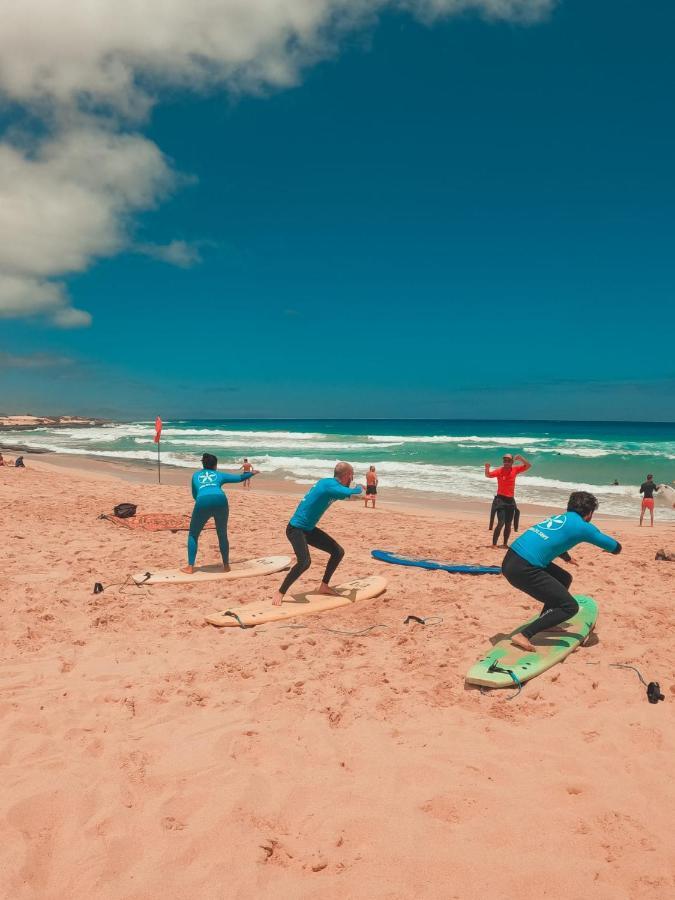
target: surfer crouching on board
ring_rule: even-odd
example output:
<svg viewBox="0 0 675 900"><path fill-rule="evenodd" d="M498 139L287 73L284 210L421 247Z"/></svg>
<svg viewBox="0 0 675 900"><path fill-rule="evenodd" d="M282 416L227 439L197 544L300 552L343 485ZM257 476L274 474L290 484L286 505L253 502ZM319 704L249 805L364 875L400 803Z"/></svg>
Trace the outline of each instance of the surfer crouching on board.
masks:
<svg viewBox="0 0 675 900"><path fill-rule="evenodd" d="M587 542L613 554L621 553L621 544L591 524L592 517L599 504L595 496L587 492L581 491L570 494L566 513L556 515L530 528L514 542L505 555L502 565L502 573L510 584L542 603L543 609L539 617L512 637L512 643L521 649L536 651L530 640L538 633L558 626L575 615L579 607L569 590L572 580L571 574L553 563L553 559L559 556L569 562L574 562L567 552L579 543Z"/></svg>
<svg viewBox="0 0 675 900"><path fill-rule="evenodd" d="M227 531L229 510L228 500L221 488L224 483L237 483L249 479L258 473L255 469L236 475L217 471L217 457L205 452L202 457L203 469L193 474L191 483L192 493L195 503L191 519L188 538L188 565L180 570L187 574L192 574L197 553L199 536L210 518L214 519L224 571L230 571L229 560L229 544Z"/></svg>
<svg viewBox="0 0 675 900"><path fill-rule="evenodd" d="M503 548L507 548L516 509L515 494L515 485L517 476L531 468L531 463L520 455L504 454L503 459L503 465L497 469L491 470L489 461L485 463L485 478L497 478L497 492L493 502L497 517L497 524L493 533L492 545L495 550L503 527L504 531ZM520 461L521 465L513 466L514 459Z"/></svg>
<svg viewBox="0 0 675 900"><path fill-rule="evenodd" d="M362 486L350 487L353 477L353 466L344 462L339 462L334 468L334 477L321 479L315 484L300 502L286 529L286 534L296 556L296 563L289 571L272 603L276 606L281 605L287 592L291 586L312 564L308 546L312 546L330 555L318 593L323 594L331 594L335 593L329 586L330 579L344 556L344 549L329 535L317 527L319 520L333 502L346 499L353 495L361 493Z"/></svg>

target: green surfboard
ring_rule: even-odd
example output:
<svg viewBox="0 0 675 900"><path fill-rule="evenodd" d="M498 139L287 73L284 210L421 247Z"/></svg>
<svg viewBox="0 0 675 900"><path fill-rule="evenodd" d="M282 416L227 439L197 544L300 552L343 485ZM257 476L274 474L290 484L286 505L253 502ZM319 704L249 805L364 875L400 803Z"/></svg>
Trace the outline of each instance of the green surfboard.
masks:
<svg viewBox="0 0 675 900"><path fill-rule="evenodd" d="M531 642L538 650L534 653L525 651L512 645L510 637L538 617L533 617L509 635L502 635L485 655L468 670L466 683L490 687L512 687L517 683L508 672L512 671L519 682L523 683L539 675L564 659L586 639L594 627L598 616L598 606L591 597L574 595L580 607L575 616L555 629L543 631L533 637Z"/></svg>

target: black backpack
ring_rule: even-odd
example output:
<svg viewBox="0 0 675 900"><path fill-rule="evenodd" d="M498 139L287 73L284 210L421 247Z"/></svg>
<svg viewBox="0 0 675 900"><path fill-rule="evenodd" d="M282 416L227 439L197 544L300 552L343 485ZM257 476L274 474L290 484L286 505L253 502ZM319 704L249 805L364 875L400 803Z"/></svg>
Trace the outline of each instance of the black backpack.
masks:
<svg viewBox="0 0 675 900"><path fill-rule="evenodd" d="M114 507L114 515L119 518L129 518L135 516L137 508L137 505L130 503L121 503Z"/></svg>

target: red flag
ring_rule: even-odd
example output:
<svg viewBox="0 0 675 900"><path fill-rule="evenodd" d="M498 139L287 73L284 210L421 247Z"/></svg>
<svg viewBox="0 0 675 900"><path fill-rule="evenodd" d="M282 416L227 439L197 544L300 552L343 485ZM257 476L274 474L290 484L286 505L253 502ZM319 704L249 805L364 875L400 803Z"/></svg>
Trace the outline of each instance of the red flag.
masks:
<svg viewBox="0 0 675 900"><path fill-rule="evenodd" d="M155 432L154 443L159 443L160 441L162 426L162 421L160 417L157 417L155 423Z"/></svg>

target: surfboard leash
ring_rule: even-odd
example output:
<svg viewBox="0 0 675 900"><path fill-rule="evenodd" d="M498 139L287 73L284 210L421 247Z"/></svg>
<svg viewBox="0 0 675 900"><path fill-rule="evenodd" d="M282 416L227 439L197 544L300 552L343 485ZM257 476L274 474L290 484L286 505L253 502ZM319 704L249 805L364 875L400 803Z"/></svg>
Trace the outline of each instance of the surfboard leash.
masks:
<svg viewBox="0 0 675 900"><path fill-rule="evenodd" d="M632 670L637 673L639 680L646 688L646 692L648 700L651 704L656 704L660 701L664 701L665 697L661 692L659 682L651 682L647 683L639 670L634 666L626 664L609 664L610 667Z"/></svg>
<svg viewBox="0 0 675 900"><path fill-rule="evenodd" d="M144 587L146 582L151 578L151 573L147 571L141 580L136 580L132 575L128 575L123 582L104 585L100 582L95 582L92 592L94 594L99 594L110 588L116 587L119 588L118 593L124 593L126 589L132 586L139 588Z"/></svg>
<svg viewBox="0 0 675 900"><path fill-rule="evenodd" d="M510 700L517 698L523 689L523 684L513 670L499 666L496 660L489 667L488 672L492 673L493 672L501 674L508 674L512 680L516 689L515 693L505 699ZM481 693L486 693L491 690L487 688L481 688Z"/></svg>

